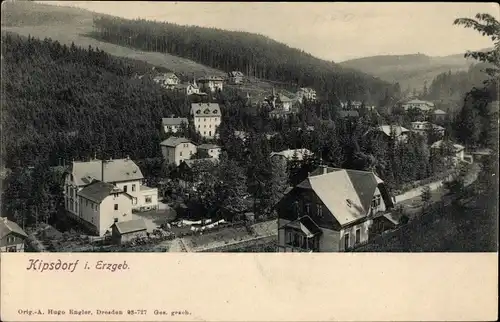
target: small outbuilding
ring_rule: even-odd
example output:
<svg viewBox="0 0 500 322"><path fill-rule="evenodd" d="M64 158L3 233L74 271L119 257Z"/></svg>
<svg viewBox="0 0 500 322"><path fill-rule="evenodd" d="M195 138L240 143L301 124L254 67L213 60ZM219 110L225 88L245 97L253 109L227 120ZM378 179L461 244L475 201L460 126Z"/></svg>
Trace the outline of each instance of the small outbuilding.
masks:
<svg viewBox="0 0 500 322"><path fill-rule="evenodd" d="M112 239L114 243L118 244L122 244L133 240L139 237L143 237L147 235L147 228L144 220L140 219L135 219L137 220L132 220L120 222L116 222L111 226L112 232Z"/></svg>

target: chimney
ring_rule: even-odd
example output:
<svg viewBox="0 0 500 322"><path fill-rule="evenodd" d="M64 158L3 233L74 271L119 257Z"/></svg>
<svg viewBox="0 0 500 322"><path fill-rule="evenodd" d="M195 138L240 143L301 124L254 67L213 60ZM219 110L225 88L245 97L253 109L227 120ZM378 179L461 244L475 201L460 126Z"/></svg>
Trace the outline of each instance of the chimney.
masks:
<svg viewBox="0 0 500 322"><path fill-rule="evenodd" d="M104 182L105 182L104 179L104 169L106 160L102 160L101 163L101 181Z"/></svg>

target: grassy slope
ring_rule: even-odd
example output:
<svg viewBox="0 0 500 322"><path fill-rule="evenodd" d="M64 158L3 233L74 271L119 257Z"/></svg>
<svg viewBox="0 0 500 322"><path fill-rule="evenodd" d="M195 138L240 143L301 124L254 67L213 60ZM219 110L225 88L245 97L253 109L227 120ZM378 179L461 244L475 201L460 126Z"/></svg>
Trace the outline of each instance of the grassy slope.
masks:
<svg viewBox="0 0 500 322"><path fill-rule="evenodd" d="M72 41L78 46L85 48L89 46L96 47L112 55L146 61L152 65L164 67L175 72L202 75L209 73L221 75L225 73L194 62L190 60L171 55L151 52L145 52L100 41L88 37L82 36L92 30L92 21L94 13L82 9L41 4L32 2L24 2L8 3L2 2L2 30L14 32L26 36L30 35L37 38L49 38L59 41L60 43L70 45Z"/></svg>
<svg viewBox="0 0 500 322"><path fill-rule="evenodd" d="M402 90L404 90L408 87L421 90L426 80L429 85L435 77L441 73L450 71L454 72L467 70L473 61L469 59L465 59L462 54L439 57L431 57L420 54L415 55L398 55L376 56L350 60L339 63L341 66L353 68L378 77L386 81L400 83Z"/></svg>

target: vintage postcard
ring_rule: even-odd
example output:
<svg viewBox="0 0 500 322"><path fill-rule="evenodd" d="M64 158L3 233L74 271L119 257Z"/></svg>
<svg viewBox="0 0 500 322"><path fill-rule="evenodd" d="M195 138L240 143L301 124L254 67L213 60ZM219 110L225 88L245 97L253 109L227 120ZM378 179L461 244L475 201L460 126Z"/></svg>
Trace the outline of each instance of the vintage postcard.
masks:
<svg viewBox="0 0 500 322"><path fill-rule="evenodd" d="M498 150L500 51L500 6L496 3L393 3L282 2L12 1L1 2L1 195L0 199L1 321L325 321L494 320L498 312Z"/></svg>

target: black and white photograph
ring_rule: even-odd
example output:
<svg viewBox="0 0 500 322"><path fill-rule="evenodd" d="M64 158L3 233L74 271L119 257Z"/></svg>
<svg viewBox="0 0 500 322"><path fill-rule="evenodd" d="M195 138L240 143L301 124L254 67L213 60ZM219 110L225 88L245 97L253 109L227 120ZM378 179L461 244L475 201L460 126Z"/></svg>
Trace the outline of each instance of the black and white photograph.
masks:
<svg viewBox="0 0 500 322"><path fill-rule="evenodd" d="M361 253L498 252L498 131L500 56L500 11L497 3L393 3L282 2L10 1L1 2L1 189L0 252L118 252L151 253L163 252L264 253Z"/></svg>

